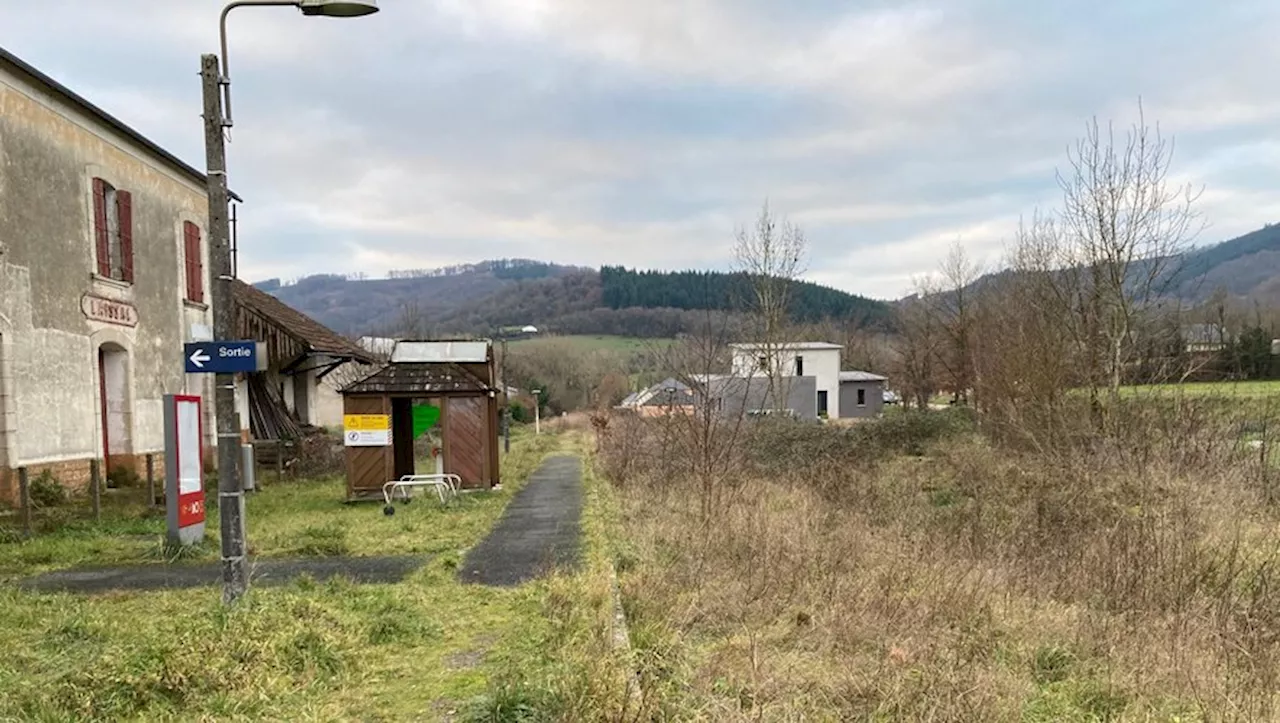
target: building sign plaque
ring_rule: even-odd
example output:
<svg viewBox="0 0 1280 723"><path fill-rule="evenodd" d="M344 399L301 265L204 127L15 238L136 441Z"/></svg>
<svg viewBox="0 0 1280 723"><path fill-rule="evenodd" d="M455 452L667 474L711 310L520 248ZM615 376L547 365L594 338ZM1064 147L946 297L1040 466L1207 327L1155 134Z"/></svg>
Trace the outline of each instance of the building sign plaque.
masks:
<svg viewBox="0 0 1280 723"><path fill-rule="evenodd" d="M82 311L88 319L96 321L130 327L135 327L139 321L136 308L130 303L109 299L91 294L85 294L82 298Z"/></svg>

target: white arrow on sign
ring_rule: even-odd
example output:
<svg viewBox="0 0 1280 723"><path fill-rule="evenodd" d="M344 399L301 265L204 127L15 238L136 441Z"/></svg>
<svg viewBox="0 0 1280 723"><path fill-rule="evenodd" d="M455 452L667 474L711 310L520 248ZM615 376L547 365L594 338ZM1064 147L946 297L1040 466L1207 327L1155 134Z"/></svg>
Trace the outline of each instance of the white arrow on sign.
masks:
<svg viewBox="0 0 1280 723"><path fill-rule="evenodd" d="M206 354L203 349L196 349L189 358L192 363L198 368L203 368L205 362L211 361L211 357Z"/></svg>

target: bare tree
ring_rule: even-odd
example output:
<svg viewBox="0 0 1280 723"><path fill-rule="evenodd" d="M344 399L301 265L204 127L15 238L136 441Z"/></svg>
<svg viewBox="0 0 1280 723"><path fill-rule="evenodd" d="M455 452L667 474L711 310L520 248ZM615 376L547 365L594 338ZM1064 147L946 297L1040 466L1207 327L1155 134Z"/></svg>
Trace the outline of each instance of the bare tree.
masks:
<svg viewBox="0 0 1280 723"><path fill-rule="evenodd" d="M389 361L390 355L389 350L376 349L365 349L372 359L372 363L364 363L356 361L349 361L341 364L324 376L323 382L335 391L340 391L346 387L371 375L378 370ZM353 344L360 346L360 339L351 338Z"/></svg>
<svg viewBox="0 0 1280 723"><path fill-rule="evenodd" d="M1070 287L1061 297L1069 299L1080 322L1078 335L1087 348L1090 390L1105 387L1116 400L1134 349L1139 321L1177 279L1184 252L1203 226L1194 207L1200 191L1175 183L1169 178L1174 144L1148 125L1139 102L1139 118L1119 144L1110 125L1103 131L1095 117L1086 127L1085 135L1068 151L1069 169L1058 176L1065 203L1058 217L1062 235L1054 265L1068 271Z"/></svg>
<svg viewBox="0 0 1280 723"><path fill-rule="evenodd" d="M674 371L674 377L692 391L685 411L667 414L663 419L663 447L672 458L688 463L687 473L697 485L702 518L709 534L711 522L733 489L733 471L740 462L740 454L745 438L745 405L726 404L722 394L748 396L751 378L730 380L741 385L722 388L717 378L722 376L731 356L728 344L735 334L730 314L706 311L699 328L662 352L663 366Z"/></svg>
<svg viewBox="0 0 1280 723"><path fill-rule="evenodd" d="M1029 223L1023 223L1010 250L1006 269L982 288L975 297L982 312L976 318L975 337L982 341L973 347L975 387L986 418L1007 434L1042 446L1059 434L1067 389L1078 381L1079 343L1062 269L1056 265L1060 255L1061 235L1054 217L1036 214Z"/></svg>
<svg viewBox="0 0 1280 723"><path fill-rule="evenodd" d="M751 286L746 306L750 314L754 342L760 345L765 362L764 372L767 378L766 402L777 408L785 408L787 397L786 380L793 372L782 363L792 328L790 314L792 288L804 271L804 258L807 246L802 230L787 220L776 221L766 201L753 227L738 229L734 251L737 270L745 276Z"/></svg>
<svg viewBox="0 0 1280 723"><path fill-rule="evenodd" d="M904 394L915 402L919 409L927 409L931 397L938 388L937 370L936 366L943 344L943 332L938 323L936 314L929 306L928 296L934 292L928 280L917 280L917 292L914 296L900 302L895 312L898 333L894 341L895 365L894 373Z"/></svg>
<svg viewBox="0 0 1280 723"><path fill-rule="evenodd" d="M975 382L975 338L978 310L973 286L982 275L982 268L971 260L962 246L957 240L940 266L940 287L928 297L930 308L937 317L937 325L945 336L945 345L940 351L938 360L945 373L956 403L967 403Z"/></svg>

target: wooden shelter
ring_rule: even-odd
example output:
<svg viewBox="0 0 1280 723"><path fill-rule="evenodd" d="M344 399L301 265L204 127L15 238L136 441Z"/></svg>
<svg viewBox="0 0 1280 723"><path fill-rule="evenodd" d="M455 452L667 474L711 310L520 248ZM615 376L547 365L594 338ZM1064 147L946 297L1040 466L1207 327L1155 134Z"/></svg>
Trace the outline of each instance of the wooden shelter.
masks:
<svg viewBox="0 0 1280 723"><path fill-rule="evenodd" d="M460 475L464 488L489 488L500 483L498 447L498 400L492 343L488 341L397 341L389 362L375 372L343 389L348 501L381 498L384 483L415 472L413 403L428 402L440 408L439 424L442 441L443 472Z"/></svg>

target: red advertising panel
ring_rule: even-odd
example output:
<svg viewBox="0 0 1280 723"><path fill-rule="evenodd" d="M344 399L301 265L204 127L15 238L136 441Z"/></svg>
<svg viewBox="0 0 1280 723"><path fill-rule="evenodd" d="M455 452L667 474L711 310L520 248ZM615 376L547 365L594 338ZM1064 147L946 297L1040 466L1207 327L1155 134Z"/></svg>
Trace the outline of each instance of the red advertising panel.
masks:
<svg viewBox="0 0 1280 723"><path fill-rule="evenodd" d="M200 397L175 395L174 434L175 443L172 452L175 456L174 465L177 471L178 493L178 527L183 528L203 523L206 517L203 478L203 435Z"/></svg>

